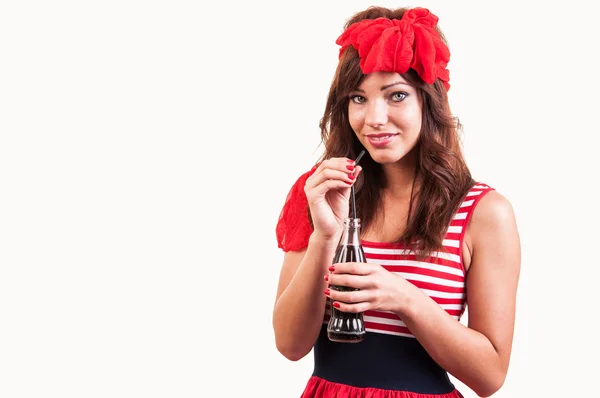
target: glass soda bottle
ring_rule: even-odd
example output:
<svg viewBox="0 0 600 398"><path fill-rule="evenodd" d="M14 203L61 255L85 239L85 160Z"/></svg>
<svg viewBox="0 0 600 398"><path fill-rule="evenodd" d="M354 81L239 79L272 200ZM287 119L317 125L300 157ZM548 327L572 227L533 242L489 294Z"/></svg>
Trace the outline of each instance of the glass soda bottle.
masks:
<svg viewBox="0 0 600 398"><path fill-rule="evenodd" d="M328 323L327 330L328 337L331 341L338 342L360 342L364 339L365 331L363 317L363 313L349 313L340 311L331 305L332 300L328 298L331 310L331 316ZM334 263L355 262L366 262L366 260L362 246L360 242L360 218L345 218L343 232L334 257ZM330 290L345 291L353 291L358 289L343 286L329 285Z"/></svg>

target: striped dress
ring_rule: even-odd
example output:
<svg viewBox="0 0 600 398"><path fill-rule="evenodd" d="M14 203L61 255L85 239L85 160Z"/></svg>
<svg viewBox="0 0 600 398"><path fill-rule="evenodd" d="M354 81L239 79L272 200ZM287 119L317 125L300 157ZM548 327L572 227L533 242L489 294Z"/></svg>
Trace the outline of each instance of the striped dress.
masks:
<svg viewBox="0 0 600 398"><path fill-rule="evenodd" d="M364 316L366 335L361 343L352 344L331 342L327 337L326 328L331 312L328 300L323 326L314 349L314 371L305 388L302 398L352 397L393 398L455 398L462 397L451 382L446 371L437 365L398 316L392 312L382 311L365 311ZM425 261L418 261L414 253L389 243L361 241L367 262L381 265L387 270L401 276L418 287L436 302L454 318L459 321L466 308L465 272L461 253L466 227L479 200L493 188L479 182L470 189L449 226L443 244L445 250L434 253Z"/></svg>

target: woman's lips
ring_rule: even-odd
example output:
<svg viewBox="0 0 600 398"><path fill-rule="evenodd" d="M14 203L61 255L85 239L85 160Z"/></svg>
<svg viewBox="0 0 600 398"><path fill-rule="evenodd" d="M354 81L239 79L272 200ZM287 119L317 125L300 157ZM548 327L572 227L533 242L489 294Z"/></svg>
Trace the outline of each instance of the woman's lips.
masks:
<svg viewBox="0 0 600 398"><path fill-rule="evenodd" d="M396 137L399 134L385 133L382 133L378 134L370 134L366 136L370 144L375 147L379 148L388 146Z"/></svg>

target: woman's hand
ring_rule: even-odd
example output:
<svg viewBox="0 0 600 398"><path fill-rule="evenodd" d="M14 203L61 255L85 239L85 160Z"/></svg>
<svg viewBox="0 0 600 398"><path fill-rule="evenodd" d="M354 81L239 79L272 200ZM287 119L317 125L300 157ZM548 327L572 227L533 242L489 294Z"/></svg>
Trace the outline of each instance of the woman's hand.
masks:
<svg viewBox="0 0 600 398"><path fill-rule="evenodd" d="M315 232L325 239L332 240L337 238L343 226L344 219L348 217L350 189L361 170L360 166L354 166L354 161L347 158L332 158L322 162L315 171L307 180L304 189L308 202Z"/></svg>
<svg viewBox="0 0 600 398"><path fill-rule="evenodd" d="M399 314L406 305L408 296L414 287L410 282L398 275L390 272L379 265L370 263L335 263L328 269L332 272L324 278L330 285L343 286L361 290L347 291L337 291L332 288L325 290L325 295L331 298L333 306L341 311L355 313L371 310L391 311Z"/></svg>

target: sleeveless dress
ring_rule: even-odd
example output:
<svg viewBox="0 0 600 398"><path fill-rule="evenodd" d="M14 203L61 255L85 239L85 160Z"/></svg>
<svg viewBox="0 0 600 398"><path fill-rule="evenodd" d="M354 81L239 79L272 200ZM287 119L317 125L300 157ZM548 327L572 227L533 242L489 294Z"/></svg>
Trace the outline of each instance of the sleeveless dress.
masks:
<svg viewBox="0 0 600 398"><path fill-rule="evenodd" d="M328 299L322 328L313 350L314 360L314 369L301 398L462 398L461 394L452 384L446 371L433 360L397 315L386 311L365 311L364 316L366 335L361 343L335 343L328 339L326 329L331 312ZM418 287L442 307L452 317L459 321L466 308L466 282L461 250L467 225L479 200L494 188L482 183L476 183L467 193L457 213L451 221L443 242L444 248L423 261L417 261L415 253L392 243L361 241L367 262L381 265L387 270L400 275ZM307 246L312 229L308 220L307 200L303 190L306 180L315 168L298 179L290 191L280 216L276 231L279 247L285 251L302 249Z"/></svg>

